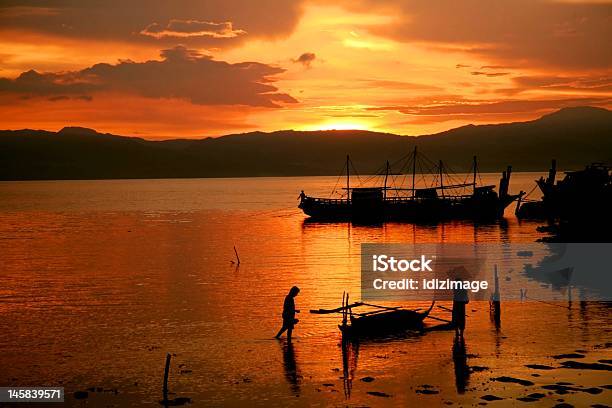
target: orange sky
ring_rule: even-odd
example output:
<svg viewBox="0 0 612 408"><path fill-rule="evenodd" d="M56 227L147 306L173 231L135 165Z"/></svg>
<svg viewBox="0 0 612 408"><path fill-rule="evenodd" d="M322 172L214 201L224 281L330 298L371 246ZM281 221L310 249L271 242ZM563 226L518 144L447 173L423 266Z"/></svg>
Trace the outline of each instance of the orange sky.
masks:
<svg viewBox="0 0 612 408"><path fill-rule="evenodd" d="M223 0L170 2L158 0L61 1L36 2L14 0L0 4L0 129L31 128L57 130L65 126L84 126L107 132L151 138L198 137L256 130L358 128L412 135L431 133L471 123L492 123L531 119L561 107L581 105L612 107L612 54L609 43L612 36L612 2L545 1L527 0L474 1L349 0L332 2L313 0L269 0L265 1Z"/></svg>

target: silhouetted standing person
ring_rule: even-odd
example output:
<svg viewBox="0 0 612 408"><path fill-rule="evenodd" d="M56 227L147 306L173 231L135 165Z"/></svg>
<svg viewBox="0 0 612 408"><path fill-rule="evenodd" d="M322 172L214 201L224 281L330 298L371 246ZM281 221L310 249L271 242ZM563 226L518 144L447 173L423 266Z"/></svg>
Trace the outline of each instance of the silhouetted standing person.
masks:
<svg viewBox="0 0 612 408"><path fill-rule="evenodd" d="M291 341L292 332L295 324L299 321L295 318L295 314L300 312L297 309L296 311L294 299L298 294L300 290L297 286L293 286L290 290L284 301L282 316L283 320L283 324L281 328L275 337L278 338L282 335L283 332L287 331L287 340Z"/></svg>
<svg viewBox="0 0 612 408"><path fill-rule="evenodd" d="M305 190L301 190L301 192L299 196L298 197L299 201L300 199L300 204L303 203L306 197L306 195L304 191Z"/></svg>
<svg viewBox="0 0 612 408"><path fill-rule="evenodd" d="M457 336L463 337L463 333L465 328L466 320L466 304L469 303L468 293L466 289L460 288L454 289L453 296L452 320L455 330ZM460 278L456 278L455 281L460 281Z"/></svg>

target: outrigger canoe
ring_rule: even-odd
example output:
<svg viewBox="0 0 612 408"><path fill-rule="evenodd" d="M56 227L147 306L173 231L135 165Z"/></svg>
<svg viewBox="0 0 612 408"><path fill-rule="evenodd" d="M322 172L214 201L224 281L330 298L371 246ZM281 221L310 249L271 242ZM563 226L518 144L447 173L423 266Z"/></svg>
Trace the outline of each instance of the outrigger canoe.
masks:
<svg viewBox="0 0 612 408"><path fill-rule="evenodd" d="M349 304L348 300L349 298L348 294L343 294L343 303L342 307L331 309L327 309L309 310L314 314L319 314L342 313L342 323L338 326L344 336L355 337L372 337L402 332L409 330L423 330L423 321L429 314L433 308L435 301L433 301L431 305L427 310L421 311L418 309L413 310L400 307L390 307L360 302ZM363 306L365 306L375 310L359 313L352 309Z"/></svg>

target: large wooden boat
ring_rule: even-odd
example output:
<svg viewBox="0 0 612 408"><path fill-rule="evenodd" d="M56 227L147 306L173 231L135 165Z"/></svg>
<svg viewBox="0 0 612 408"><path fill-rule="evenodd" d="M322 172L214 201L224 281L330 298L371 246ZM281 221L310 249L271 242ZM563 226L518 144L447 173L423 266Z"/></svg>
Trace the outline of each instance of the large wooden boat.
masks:
<svg viewBox="0 0 612 408"><path fill-rule="evenodd" d="M363 187L350 187L350 157L346 158L346 185L343 198L325 198L313 197L302 194L299 206L305 214L314 219L333 221L341 221L350 220L370 222L393 221L433 221L457 219L493 220L502 217L506 207L525 193L510 195L508 189L512 170L510 166L502 174L499 189L499 194L495 192L495 186L491 185L477 186L477 162L475 156L473 163L473 177L471 182L455 183L445 183L445 174L449 176L441 160L435 167L438 185L416 188L415 183L417 164L417 149L415 148L410 160L412 164L412 186L407 188L388 186L390 169L388 161L385 169L383 186Z"/></svg>
<svg viewBox="0 0 612 408"><path fill-rule="evenodd" d="M556 160L553 160L547 178L542 177L535 182L542 194L542 199L537 201L527 199L519 201L516 214L519 219L547 219L554 220L582 214L586 215L591 214L599 206L604 212L608 212L612 193L612 168L602 163L595 163L588 165L582 170L565 172L565 176L562 180L556 181L557 169Z"/></svg>
<svg viewBox="0 0 612 408"><path fill-rule="evenodd" d="M550 237L544 239L549 241L570 242L610 242L610 231L612 227L612 213L610 209L612 205L612 167L602 163L595 163L588 165L582 170L565 172L564 179L556 181L557 169L554 159L547 178L542 177L535 182L542 194L542 199L535 201L527 199L518 201L516 214L519 219L547 220L550 226L541 228L554 234Z"/></svg>

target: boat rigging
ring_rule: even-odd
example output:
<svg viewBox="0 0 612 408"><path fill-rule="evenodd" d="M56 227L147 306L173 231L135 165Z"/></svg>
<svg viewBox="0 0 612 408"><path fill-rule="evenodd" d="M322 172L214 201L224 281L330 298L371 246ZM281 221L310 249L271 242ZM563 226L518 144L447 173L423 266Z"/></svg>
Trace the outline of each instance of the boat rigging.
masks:
<svg viewBox="0 0 612 408"><path fill-rule="evenodd" d="M449 168L441 160L436 164L417 151L417 146L408 157L400 159L396 163L404 161L398 173L393 174L391 164L387 161L384 168L383 186L359 187L351 187L350 171L352 164L350 157L346 155L346 187L342 188L347 194L340 199L304 196L299 205L306 215L316 219L323 219L331 221L356 220L369 222L390 221L432 221L448 219L494 219L501 218L506 207L525 193L510 195L508 189L512 170L510 166L502 174L499 187L499 194L494 191L495 185L477 186L478 166L476 155L472 159L472 181L459 182L448 172ZM423 167L429 167L434 179L431 185L424 187L416 187L417 165L424 182ZM404 187L407 175L404 170L411 167L411 187ZM389 181L394 185L396 175L405 177L400 186L390 186ZM383 175L379 172L369 179Z"/></svg>

